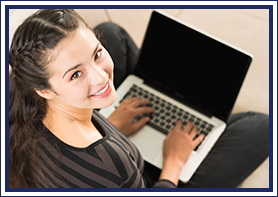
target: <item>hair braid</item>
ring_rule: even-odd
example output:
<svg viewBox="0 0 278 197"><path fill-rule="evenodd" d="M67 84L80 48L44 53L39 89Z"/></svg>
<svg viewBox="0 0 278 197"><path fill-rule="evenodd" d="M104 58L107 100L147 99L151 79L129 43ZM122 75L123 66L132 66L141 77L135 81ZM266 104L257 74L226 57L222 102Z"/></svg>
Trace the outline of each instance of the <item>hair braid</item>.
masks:
<svg viewBox="0 0 278 197"><path fill-rule="evenodd" d="M75 30L81 25L86 25L83 19L73 10L57 10L50 9L46 10L40 10L26 19L17 29L14 34L9 54L9 62L12 69L9 81L9 177L10 187L39 187L38 180L46 180L43 171L43 166L37 155L37 150L38 142L42 136L40 129L41 124L46 112L46 100L38 95L35 90L39 90L50 89L51 87L48 81L51 75L47 68L53 57L52 52L61 40L67 37L68 34ZM46 182L44 185L48 185Z"/></svg>

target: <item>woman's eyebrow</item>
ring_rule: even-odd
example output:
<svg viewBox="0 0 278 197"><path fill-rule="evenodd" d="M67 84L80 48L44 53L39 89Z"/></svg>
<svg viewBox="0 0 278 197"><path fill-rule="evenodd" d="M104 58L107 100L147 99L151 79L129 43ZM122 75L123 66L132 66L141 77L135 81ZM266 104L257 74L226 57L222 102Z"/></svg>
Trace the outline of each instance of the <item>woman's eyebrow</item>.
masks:
<svg viewBox="0 0 278 197"><path fill-rule="evenodd" d="M99 47L100 43L98 42L96 47L95 48L95 49L92 56L94 56L96 53Z"/></svg>
<svg viewBox="0 0 278 197"><path fill-rule="evenodd" d="M80 64L77 65L73 67L72 67L65 72L62 78L63 79L66 74L71 71L79 67L80 66L82 65Z"/></svg>
<svg viewBox="0 0 278 197"><path fill-rule="evenodd" d="M62 77L62 80L66 74L71 71L79 67L80 66L82 65L80 64L77 65L72 67L67 70ZM98 43L94 50L92 57L93 56L95 55L100 44L101 43Z"/></svg>

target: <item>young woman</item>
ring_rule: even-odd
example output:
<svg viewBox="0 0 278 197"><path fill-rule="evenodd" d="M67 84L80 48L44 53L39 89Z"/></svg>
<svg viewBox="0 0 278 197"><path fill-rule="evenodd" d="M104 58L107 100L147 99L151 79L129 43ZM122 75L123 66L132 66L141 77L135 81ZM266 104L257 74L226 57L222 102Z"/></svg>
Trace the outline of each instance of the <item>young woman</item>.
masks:
<svg viewBox="0 0 278 197"><path fill-rule="evenodd" d="M178 177L183 165L187 160L191 152L203 139L202 135L195 139L197 129L190 122L182 129L182 122L178 121L175 127L167 136L164 142L163 152L164 160L161 172L144 162L138 150L125 136L135 132L148 122L149 118L143 118L134 124L132 119L141 114L155 112L152 108L146 106L149 102L139 98L133 98L122 102L112 115L107 120L98 113L96 109L107 107L115 101L116 95L114 81L117 87L127 74L132 72L135 59L138 52L137 48L127 33L117 25L109 23L102 24L91 31L82 18L73 10L40 10L24 21L15 32L10 49L10 64L12 68L9 83L10 98L9 111L10 130L9 137L10 141L9 152L9 179L10 187L78 187L87 188L94 187L127 188L160 187L235 187L243 181L268 155L268 116L256 113L233 114L228 127L190 181L186 184L179 183ZM103 35L104 43L100 42L95 35Z"/></svg>

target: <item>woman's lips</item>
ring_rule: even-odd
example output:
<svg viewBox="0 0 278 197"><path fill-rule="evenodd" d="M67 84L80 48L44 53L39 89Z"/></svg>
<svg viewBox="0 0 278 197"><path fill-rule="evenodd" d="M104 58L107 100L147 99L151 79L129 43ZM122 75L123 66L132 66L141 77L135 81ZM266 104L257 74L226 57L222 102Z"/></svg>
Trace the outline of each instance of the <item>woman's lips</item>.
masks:
<svg viewBox="0 0 278 197"><path fill-rule="evenodd" d="M108 81L97 93L90 95L90 97L99 98L103 98L109 95L112 89L109 79Z"/></svg>

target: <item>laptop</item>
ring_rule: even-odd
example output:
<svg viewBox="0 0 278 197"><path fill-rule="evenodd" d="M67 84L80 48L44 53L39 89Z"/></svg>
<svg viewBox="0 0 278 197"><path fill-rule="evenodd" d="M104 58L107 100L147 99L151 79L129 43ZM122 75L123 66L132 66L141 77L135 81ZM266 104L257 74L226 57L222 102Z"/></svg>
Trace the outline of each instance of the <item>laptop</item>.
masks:
<svg viewBox="0 0 278 197"><path fill-rule="evenodd" d="M151 119L148 124L135 133L127 137L137 146L145 161L161 169L163 161L162 151L164 139L169 131L171 131L179 119L183 121L184 125L190 120L198 129L198 135L202 133L206 135L201 144L193 151L184 166L179 177L182 182L188 182L192 176L211 149L224 130L245 77L252 60L252 55L244 51L175 18L159 10L154 10L152 14L147 28L134 73L128 76L117 89L117 99L110 107L100 110L100 113L107 117L114 111L121 101L133 97L140 97L150 101L151 107L155 108L155 113L143 115L149 115ZM137 117L135 121L142 117Z"/></svg>

